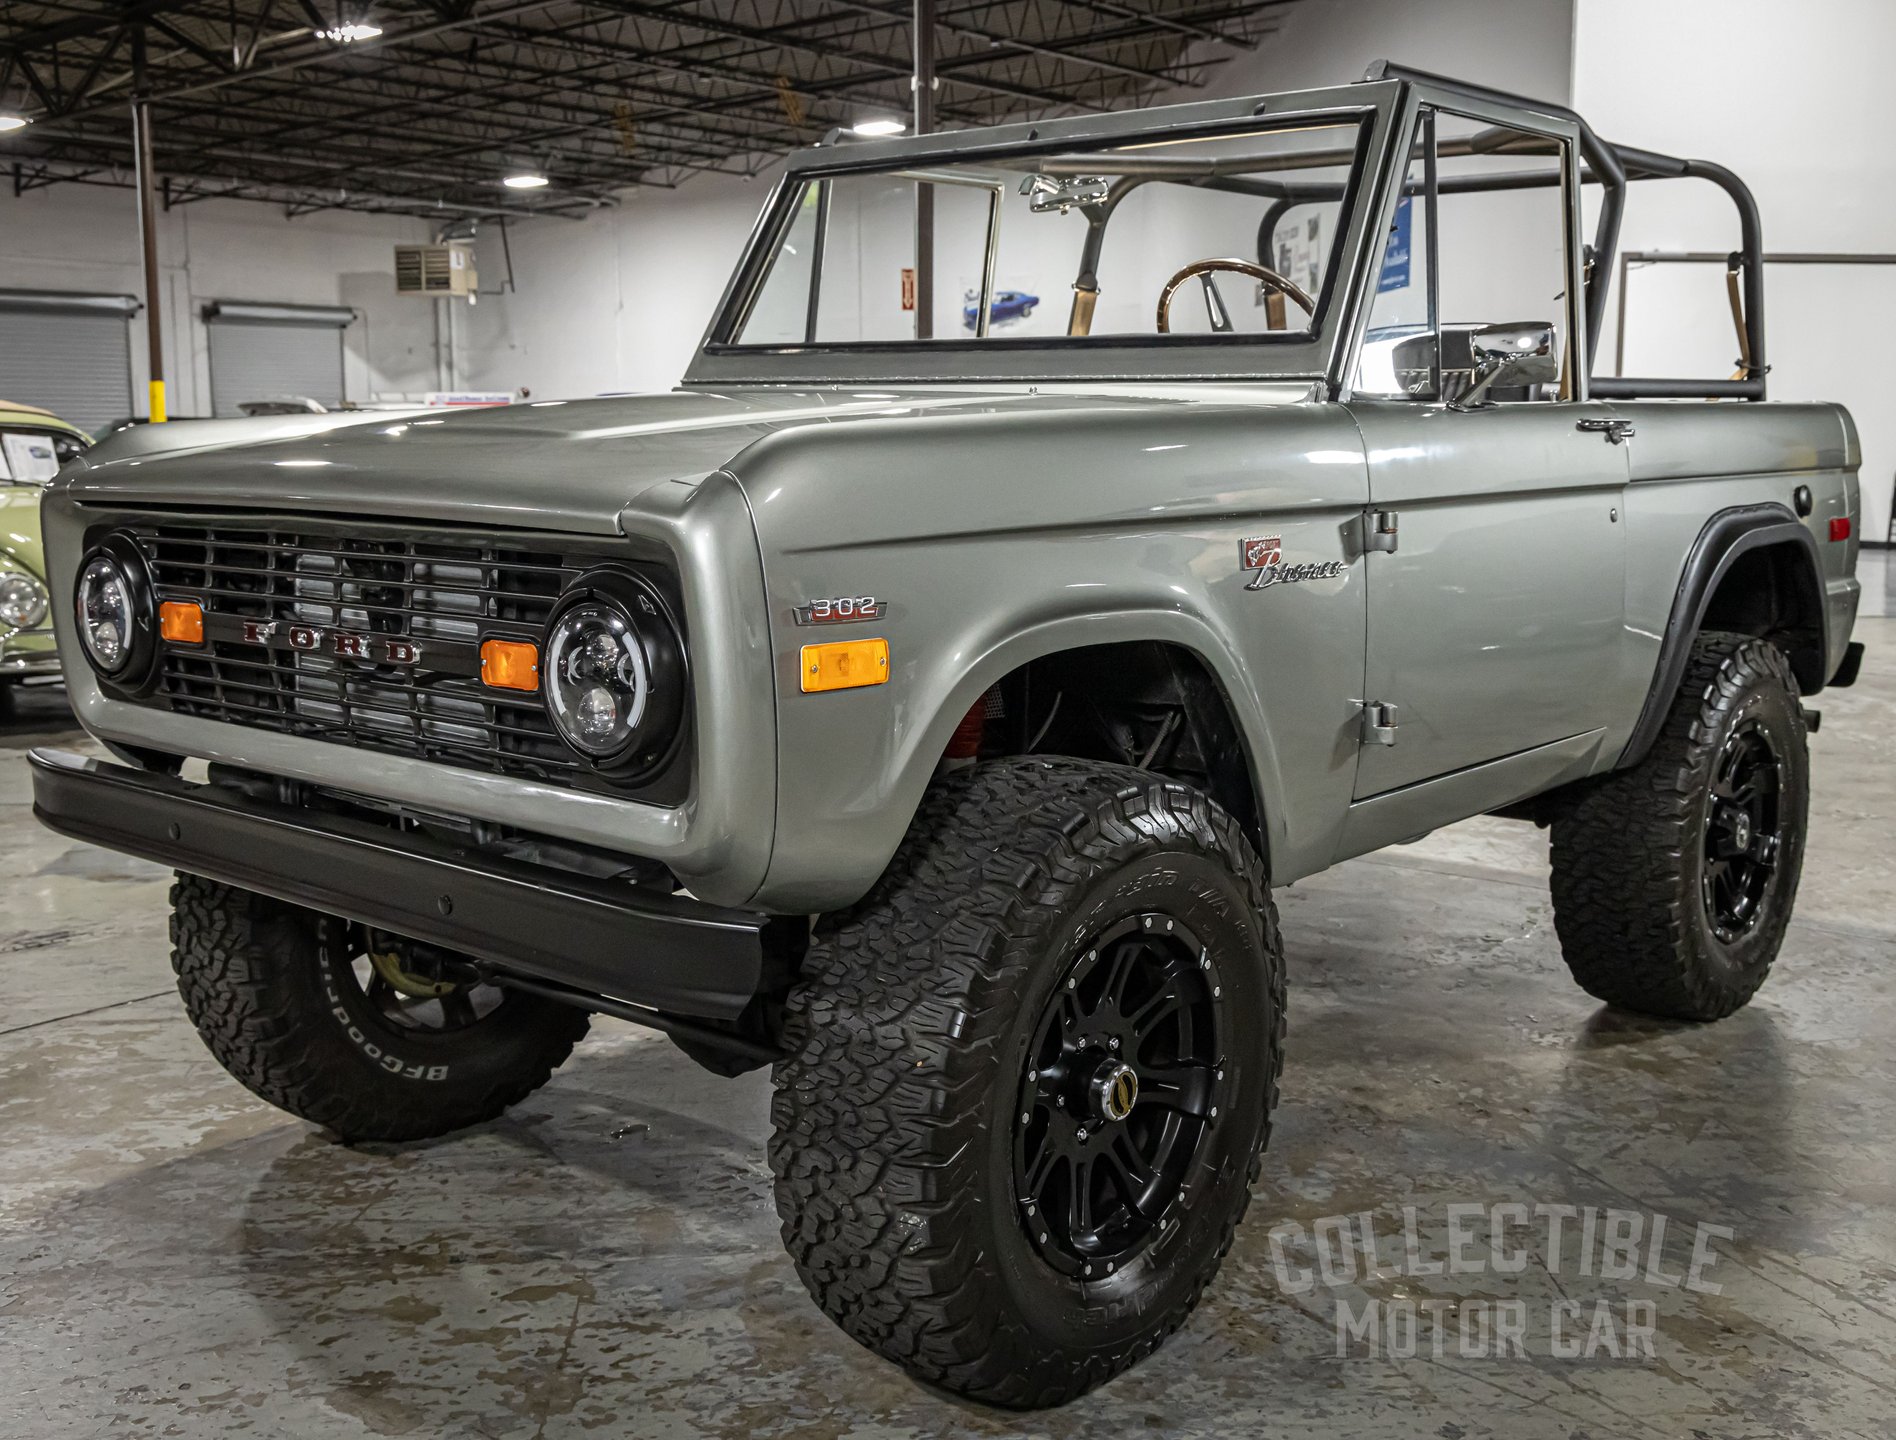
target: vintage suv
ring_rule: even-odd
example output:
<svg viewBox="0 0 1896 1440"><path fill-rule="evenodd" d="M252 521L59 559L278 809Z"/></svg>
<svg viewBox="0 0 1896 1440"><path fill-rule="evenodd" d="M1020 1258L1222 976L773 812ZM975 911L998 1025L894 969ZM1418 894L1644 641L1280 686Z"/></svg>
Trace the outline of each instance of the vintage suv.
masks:
<svg viewBox="0 0 1896 1440"><path fill-rule="evenodd" d="M775 1064L770 1157L785 1241L812 1296L850 1335L928 1381L1005 1406L1058 1404L1130 1366L1183 1321L1220 1264L1259 1172L1281 1068L1286 976L1270 888L1482 812L1550 824L1557 933L1578 983L1606 1002L1706 1021L1746 1003L1781 946L1804 858L1811 694L1853 680L1858 439L1840 407L1766 403L1760 238L1749 192L1721 167L1606 144L1563 108L1386 65L1342 88L813 149L789 161L680 390L646 397L524 406L150 454L104 446L66 469L44 504L62 647L79 718L121 763L35 753L36 808L55 830L176 866L172 954L185 1004L216 1058L259 1095L349 1139L406 1140L488 1120L547 1080L598 1011L658 1027L714 1071ZM1731 265L1741 373L1716 380L1608 378L1593 369L1628 182L1702 177L1735 201L1742 241ZM991 337L980 322L1000 288L1072 296Z"/></svg>

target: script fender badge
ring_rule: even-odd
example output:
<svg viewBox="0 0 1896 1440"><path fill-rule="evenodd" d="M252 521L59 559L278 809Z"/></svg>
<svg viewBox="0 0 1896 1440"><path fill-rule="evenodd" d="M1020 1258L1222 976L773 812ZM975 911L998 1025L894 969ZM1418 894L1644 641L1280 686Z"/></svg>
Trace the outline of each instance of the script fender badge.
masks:
<svg viewBox="0 0 1896 1440"><path fill-rule="evenodd" d="M1281 584L1340 577L1345 573L1347 566L1341 560L1287 565L1282 560L1282 541L1280 536L1259 536L1240 539L1240 569L1252 573L1252 578L1244 588L1248 591L1255 591Z"/></svg>

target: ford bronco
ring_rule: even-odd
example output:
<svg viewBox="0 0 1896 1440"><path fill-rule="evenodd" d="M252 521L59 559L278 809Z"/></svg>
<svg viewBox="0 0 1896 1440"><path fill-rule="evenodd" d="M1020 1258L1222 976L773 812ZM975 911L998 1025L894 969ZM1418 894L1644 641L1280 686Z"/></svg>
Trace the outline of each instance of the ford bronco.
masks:
<svg viewBox="0 0 1896 1440"><path fill-rule="evenodd" d="M1804 857L1812 694L1854 679L1859 442L1838 406L1767 403L1760 218L1744 184L1720 166L1605 143L1571 110L1384 64L1341 88L809 149L789 160L679 390L142 450L124 436L67 465L43 506L60 645L78 716L114 759L34 754L36 808L55 830L174 866L172 957L185 1005L213 1054L256 1094L349 1140L407 1141L488 1120L548 1080L598 1012L656 1027L715 1072L775 1066L770 1157L785 1243L813 1298L851 1336L927 1381L1009 1407L1060 1403L1130 1366L1183 1322L1220 1265L1259 1173L1283 1058L1285 971L1272 889L1478 813L1549 825L1556 931L1577 983L1609 1004L1710 1021L1750 999L1782 944ZM1595 365L1627 187L1666 179L1708 182L1735 205L1736 374L1706 379L1607 376ZM995 295L1066 293L990 334Z"/></svg>

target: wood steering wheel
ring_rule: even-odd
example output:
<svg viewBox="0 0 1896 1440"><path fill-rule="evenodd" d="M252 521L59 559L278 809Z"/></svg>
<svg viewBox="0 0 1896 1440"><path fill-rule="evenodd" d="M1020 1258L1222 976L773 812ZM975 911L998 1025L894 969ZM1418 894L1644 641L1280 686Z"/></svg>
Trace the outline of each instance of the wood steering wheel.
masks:
<svg viewBox="0 0 1896 1440"><path fill-rule="evenodd" d="M1157 333L1168 334L1171 303L1179 286L1193 277L1207 277L1214 271L1231 271L1251 277L1272 290L1293 300L1314 318L1315 307L1313 299L1300 287L1284 276L1260 264L1237 258L1208 258L1188 265L1178 271L1165 285L1158 300L1156 317ZM1209 291L1210 282L1208 278L1203 281ZM1216 309L1223 310L1221 301Z"/></svg>

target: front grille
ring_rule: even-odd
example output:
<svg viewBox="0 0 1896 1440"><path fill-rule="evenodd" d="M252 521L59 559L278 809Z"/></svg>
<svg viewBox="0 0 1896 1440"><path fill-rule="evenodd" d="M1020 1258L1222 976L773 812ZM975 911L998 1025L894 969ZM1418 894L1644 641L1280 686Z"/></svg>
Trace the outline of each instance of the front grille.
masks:
<svg viewBox="0 0 1896 1440"><path fill-rule="evenodd" d="M557 598L580 567L561 553L491 539L317 527L303 520L254 524L155 523L131 526L151 564L160 599L193 599L205 608L205 640L201 646L165 645L153 700L181 713L490 771L569 783L584 770L551 727L539 692L496 691L479 680L479 647L486 638L537 640Z"/></svg>

